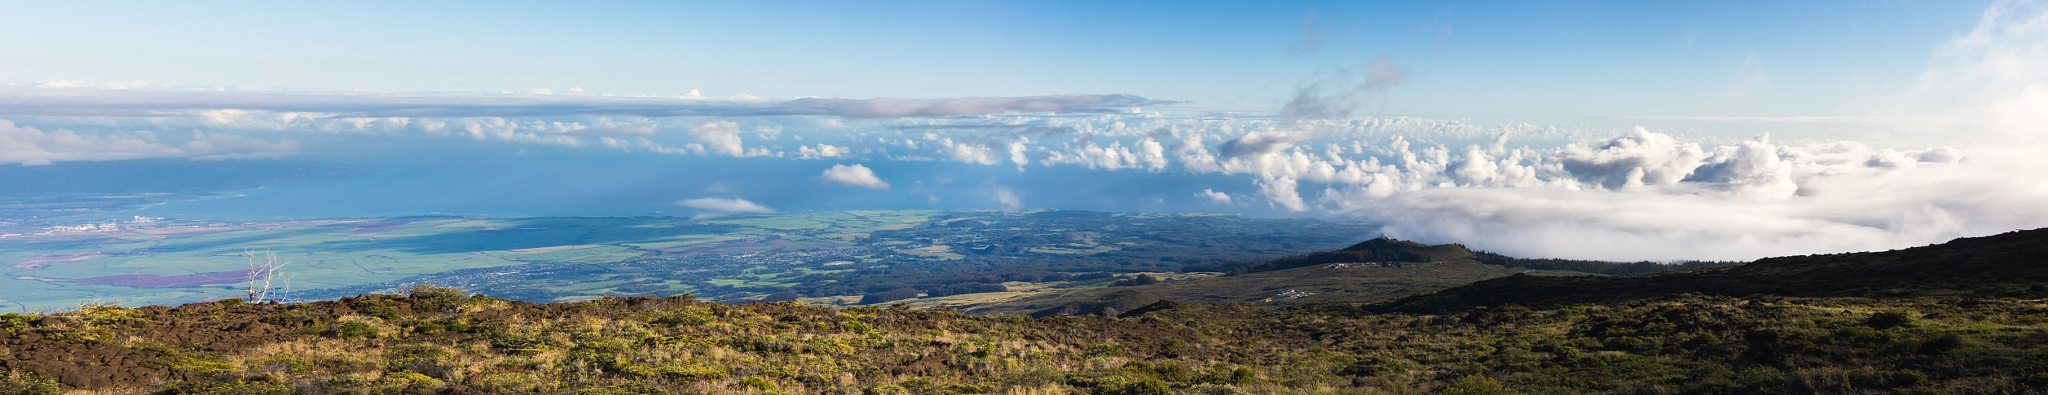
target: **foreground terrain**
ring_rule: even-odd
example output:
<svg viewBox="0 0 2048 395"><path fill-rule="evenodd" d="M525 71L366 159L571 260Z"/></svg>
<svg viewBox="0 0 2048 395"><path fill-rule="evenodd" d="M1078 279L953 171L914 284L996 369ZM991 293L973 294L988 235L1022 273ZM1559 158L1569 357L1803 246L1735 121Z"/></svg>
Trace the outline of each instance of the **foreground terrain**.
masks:
<svg viewBox="0 0 2048 395"><path fill-rule="evenodd" d="M728 305L680 299L620 298L544 305L467 296L447 289L419 288L411 296L373 295L339 301L284 305L215 303L133 309L101 307L41 316L6 315L0 361L11 377L0 388L94 389L117 393L481 393L590 391L594 393L1169 393L1463 392L1478 393L1684 392L1890 392L1894 389L1949 392L2022 392L2048 384L2048 304L2041 298L1802 299L1692 296L1549 309L1485 308L1450 314L1356 314L1313 307L1275 310L1236 305L1169 305L1120 317L1072 316L1032 319L1016 316L968 316L945 310L811 307L787 303Z"/></svg>
<svg viewBox="0 0 2048 395"><path fill-rule="evenodd" d="M239 300L137 308L94 305L60 313L0 315L0 393L48 393L74 388L110 393L1019 393L1158 394L1191 393L2031 393L2048 384L2048 278L2048 257L2037 253L2048 230L2033 230L1898 251L1768 259L1742 266L1615 276L1510 276L1377 305L1313 304L1274 309L1245 303L1201 304L1171 301L1131 288L1107 296L1127 304L1078 315L971 315L899 304L845 308L787 302L732 305L677 298L614 297L546 304L501 300L444 287L418 286L403 294L375 294L314 303L243 303ZM1381 239L1341 250L1242 265L1235 273L1267 273L1311 267L1325 260L1387 259L1421 264L1461 250ZM1461 253L1515 267L1588 265L1583 262L1512 260L1468 252Z"/></svg>

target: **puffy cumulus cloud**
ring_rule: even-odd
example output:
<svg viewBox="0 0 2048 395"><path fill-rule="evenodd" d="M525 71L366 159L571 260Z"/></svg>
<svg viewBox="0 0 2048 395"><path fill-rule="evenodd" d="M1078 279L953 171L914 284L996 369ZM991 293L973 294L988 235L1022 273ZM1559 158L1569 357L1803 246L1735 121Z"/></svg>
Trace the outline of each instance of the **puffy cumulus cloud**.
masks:
<svg viewBox="0 0 2048 395"><path fill-rule="evenodd" d="M1154 172L1163 171L1168 165L1164 147L1152 138L1144 138L1133 144L1133 147L1125 147L1119 142L1113 142L1107 146L1102 146L1090 141L1069 152L1054 151L1041 162L1047 166L1062 164L1077 164L1093 169L1117 170L1124 169L1141 169ZM1018 146L1012 145L1012 159L1020 165L1025 164Z"/></svg>
<svg viewBox="0 0 2048 395"><path fill-rule="evenodd" d="M735 214L748 213L772 213L776 211L760 204L739 198L713 198L707 197L679 201L675 203L680 206L704 211L692 217L696 219L712 218Z"/></svg>
<svg viewBox="0 0 2048 395"><path fill-rule="evenodd" d="M1030 112L1121 112L1133 107L1174 103L1129 95L1100 95L1078 94L1042 96L915 99L859 99L803 98L784 100L764 100L753 98L714 100L697 95L667 96L638 96L575 94L494 94L350 92L293 91L82 86L75 84L46 84L34 86L0 85L0 114L71 116L116 116L137 117L222 109L333 114L349 117L528 117L574 115L620 115L654 117L702 116L725 117L758 116L827 116L857 118L935 117Z"/></svg>
<svg viewBox="0 0 2048 395"><path fill-rule="evenodd" d="M814 146L799 146L797 156L798 159L814 159L837 158L849 156L852 152L850 148L822 143Z"/></svg>
<svg viewBox="0 0 2048 395"><path fill-rule="evenodd" d="M1030 164L1031 160L1027 154L1029 148L1027 144L1029 139L1020 139L1020 140L1009 143L1007 148L1009 160L1021 170L1023 166Z"/></svg>
<svg viewBox="0 0 2048 395"><path fill-rule="evenodd" d="M68 130L45 131L34 127L18 126L9 120L0 120L0 163L14 163L24 165L45 165L68 161L99 161L168 158L218 159L270 157L292 154L298 151L297 143L287 140L271 142L229 134L193 132L191 139L181 144L158 141L152 133L142 132L124 135L79 133Z"/></svg>
<svg viewBox="0 0 2048 395"><path fill-rule="evenodd" d="M1269 176L1260 178L1254 181L1263 196L1267 198L1270 203L1288 211L1297 212L1306 211L1310 208L1298 191L1297 180L1291 177L1279 176Z"/></svg>
<svg viewBox="0 0 2048 395"><path fill-rule="evenodd" d="M1232 158L1274 154L1291 147L1295 144L1311 137L1308 133L1300 132L1261 131L1249 133L1236 139L1226 141L1218 148L1223 157ZM1194 144L1199 145L1199 140L1195 140Z"/></svg>
<svg viewBox="0 0 2048 395"><path fill-rule="evenodd" d="M1621 137L1609 140L1594 148L1582 147L1576 144L1570 145L1556 153L1559 163L1578 181L1590 187L1610 189L1647 185L1667 185L1679 182L1694 170L1706 156L1697 143L1681 143L1671 136L1650 132L1638 126Z"/></svg>
<svg viewBox="0 0 2048 395"><path fill-rule="evenodd" d="M822 180L846 186L883 190L890 189L889 184L881 179L870 169L860 164L847 165L839 164L826 169L820 176Z"/></svg>
<svg viewBox="0 0 2048 395"><path fill-rule="evenodd" d="M747 151L739 134L740 126L732 121L715 120L702 123L689 129L687 133L690 138L702 144L705 150L713 153L730 156L747 156Z"/></svg>
<svg viewBox="0 0 2048 395"><path fill-rule="evenodd" d="M937 143L940 153L952 161L984 165L992 165L1002 162L989 146L981 144L962 142L957 143L950 138L938 138Z"/></svg>
<svg viewBox="0 0 2048 395"><path fill-rule="evenodd" d="M1792 178L1792 162L1780 159L1784 155L1778 147L1769 144L1767 135L1754 140L1742 142L1735 146L1718 147L1712 155L1693 169L1683 181L1699 182L1718 186L1723 190L1734 195L1760 199L1772 199L1792 196L1799 188ZM1878 155L1872 155L1862 163L1867 167L1875 161L1897 167L1897 161Z"/></svg>
<svg viewBox="0 0 2048 395"><path fill-rule="evenodd" d="M1228 204L1233 203L1232 197L1226 193L1214 191L1213 188L1206 188L1202 191L1193 195L1209 203L1220 204Z"/></svg>

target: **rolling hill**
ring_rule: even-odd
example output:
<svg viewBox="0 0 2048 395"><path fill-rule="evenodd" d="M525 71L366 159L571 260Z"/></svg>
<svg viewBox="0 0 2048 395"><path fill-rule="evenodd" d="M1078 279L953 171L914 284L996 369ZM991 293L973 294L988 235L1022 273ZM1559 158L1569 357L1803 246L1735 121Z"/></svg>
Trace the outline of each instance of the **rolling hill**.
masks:
<svg viewBox="0 0 2048 395"><path fill-rule="evenodd" d="M1951 295L2036 297L2048 293L2048 229L2035 229L1982 237L1956 239L1946 243L1892 251L1777 257L1731 267L1683 270L1624 276L1548 277L1517 275L1480 281L1430 294L1414 296L1371 308L1378 311L1419 312L1459 311L1475 306L1499 306L1511 304L1534 307L1548 307L1587 303L1604 303L1689 293L1738 297L1761 294L1804 297L1902 297Z"/></svg>

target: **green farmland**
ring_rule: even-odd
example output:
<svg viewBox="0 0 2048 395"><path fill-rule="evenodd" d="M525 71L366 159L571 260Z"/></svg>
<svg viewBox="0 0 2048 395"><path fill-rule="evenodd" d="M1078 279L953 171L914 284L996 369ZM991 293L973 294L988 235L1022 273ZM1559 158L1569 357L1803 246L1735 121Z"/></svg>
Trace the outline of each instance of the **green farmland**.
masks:
<svg viewBox="0 0 2048 395"><path fill-rule="evenodd" d="M271 282L276 288L290 287L286 299L305 300L398 289L416 283L443 284L541 302L584 299L605 295L668 295L684 293L723 299L757 299L780 292L796 292L806 299L856 295L897 286L921 287L964 282L1000 283L1011 280L971 278L970 273L1010 273L1034 278L1083 273L1169 270L1188 263L1267 258L1341 245L1370 233L1363 226L1294 219L1251 219L1229 216L1065 212L842 211L793 213L694 220L674 217L485 219L449 217L376 218L229 223L186 220L128 223L86 231L53 231L0 237L0 267L9 286L0 288L0 310L33 312L75 308L83 304L164 305L243 296L251 266L243 252L274 253L282 263Z"/></svg>

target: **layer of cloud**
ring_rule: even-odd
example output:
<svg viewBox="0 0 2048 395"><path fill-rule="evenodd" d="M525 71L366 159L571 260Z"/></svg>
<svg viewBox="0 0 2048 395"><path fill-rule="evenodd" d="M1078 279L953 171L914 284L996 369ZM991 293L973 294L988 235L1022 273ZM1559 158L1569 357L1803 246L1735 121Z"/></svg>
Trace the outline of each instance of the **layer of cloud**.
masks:
<svg viewBox="0 0 2048 395"><path fill-rule="evenodd" d="M774 210L763 205L739 198L711 198L707 197L683 200L675 203L680 206L704 211L692 217L696 219L704 219L744 213L774 213Z"/></svg>
<svg viewBox="0 0 2048 395"><path fill-rule="evenodd" d="M851 187L885 190L890 189L890 185L881 179L870 169L860 164L849 165L837 164L823 171L819 177L825 181Z"/></svg>
<svg viewBox="0 0 2048 395"><path fill-rule="evenodd" d="M1799 185L1804 195L1764 200L1695 193L1685 188L1657 187L1617 191L1577 190L1554 188L1434 188L1403 192L1380 198L1351 197L1348 213L1384 223L1389 236L1437 241L1453 241L1516 255L1624 260L1751 259L1766 256L1890 249L1941 242L1957 237L1989 234L2048 225L2048 184L2039 182L2048 176L2028 152L2012 151L1973 157L1972 161L1808 179Z"/></svg>
<svg viewBox="0 0 2048 395"><path fill-rule="evenodd" d="M0 114L64 116L162 116L217 110L236 110L328 114L344 117L528 117L576 115L600 115L662 117L695 116L739 117L756 116L827 116L857 118L938 117L1030 112L1123 112L1135 107L1163 105L1173 103L1122 94L1080 94L1016 97L980 97L924 99L862 99L802 98L786 100L718 100L687 96L623 96L601 95L412 93L172 89L113 89L94 87L0 86Z"/></svg>
<svg viewBox="0 0 2048 395"><path fill-rule="evenodd" d="M228 134L211 134L193 131L191 138L180 144L159 141L152 133L108 134L79 133L68 130L45 131L34 127L18 126L10 121L0 119L0 164L43 165L67 161L97 161L172 158L215 159L269 157L293 154L298 151L297 143L289 140L270 142Z"/></svg>

